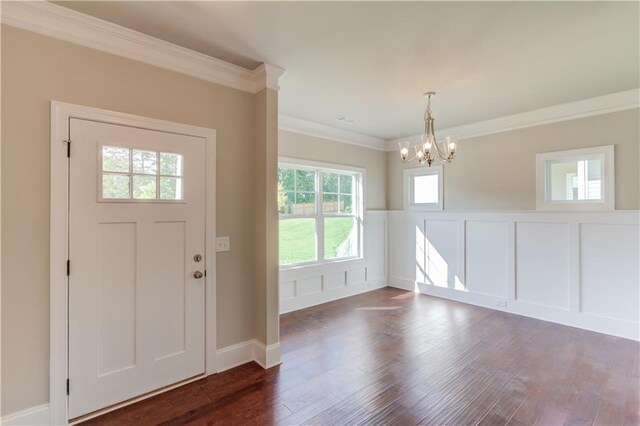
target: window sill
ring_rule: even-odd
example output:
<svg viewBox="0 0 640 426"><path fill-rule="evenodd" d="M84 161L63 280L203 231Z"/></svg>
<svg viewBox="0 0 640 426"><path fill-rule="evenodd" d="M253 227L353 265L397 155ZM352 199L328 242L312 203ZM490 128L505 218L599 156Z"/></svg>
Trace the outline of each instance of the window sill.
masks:
<svg viewBox="0 0 640 426"><path fill-rule="evenodd" d="M353 257L343 259L319 262L311 262L303 264L299 264L288 266L280 266L280 270L281 280L287 280L285 276L292 275L299 277L300 273L304 272L304 275L310 274L311 276L336 272L342 272L349 269L353 269L366 266L364 257Z"/></svg>

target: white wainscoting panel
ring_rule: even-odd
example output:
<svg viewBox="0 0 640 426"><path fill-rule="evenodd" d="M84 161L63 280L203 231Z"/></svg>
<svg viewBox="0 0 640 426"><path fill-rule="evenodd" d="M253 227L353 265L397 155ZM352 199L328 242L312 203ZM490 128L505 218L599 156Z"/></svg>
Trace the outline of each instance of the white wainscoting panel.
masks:
<svg viewBox="0 0 640 426"><path fill-rule="evenodd" d="M300 296L313 295L311 294L319 293L323 291L322 280L322 276L317 276L313 277L303 279L296 280L296 294Z"/></svg>
<svg viewBox="0 0 640 426"><path fill-rule="evenodd" d="M549 307L569 310L569 239L568 224L556 223L517 222L516 227L516 300L523 302L527 302Z"/></svg>
<svg viewBox="0 0 640 426"><path fill-rule="evenodd" d="M331 290L343 287L347 285L346 278L346 272L337 272L333 273L329 273L323 276L324 288L327 290Z"/></svg>
<svg viewBox="0 0 640 426"><path fill-rule="evenodd" d="M639 234L640 216L638 211L590 212L419 212L390 211L388 220L389 285L409 290L627 338L640 339L640 249Z"/></svg>
<svg viewBox="0 0 640 426"><path fill-rule="evenodd" d="M462 282L460 268L458 222L454 220L433 220L429 219L425 221L425 237L424 248L426 256L425 263L426 268L425 272L426 282L433 285L440 287L460 288ZM417 241L416 246L421 244Z"/></svg>
<svg viewBox="0 0 640 426"><path fill-rule="evenodd" d="M366 267L361 267L347 270L347 286L351 286L361 284L366 282Z"/></svg>
<svg viewBox="0 0 640 426"><path fill-rule="evenodd" d="M508 249L508 241L507 222L475 221L466 221L466 239L465 253L466 263L466 281L468 291L497 297L503 299L507 299Z"/></svg>
<svg viewBox="0 0 640 426"><path fill-rule="evenodd" d="M386 286L387 282L387 212L368 212L365 217L365 242L364 240L365 259L367 259L367 282L375 282Z"/></svg>
<svg viewBox="0 0 640 426"><path fill-rule="evenodd" d="M280 313L285 313L331 301L387 286L387 211L369 211L365 213L364 224L364 236L363 259L345 261L295 268L281 269L280 274Z"/></svg>
<svg viewBox="0 0 640 426"><path fill-rule="evenodd" d="M581 302L581 309L583 313L632 322L637 322L640 315L638 303L640 296L640 270L637 265L640 257L639 244L639 234L640 230L638 225L601 224L580 224L580 256L582 297Z"/></svg>
<svg viewBox="0 0 640 426"><path fill-rule="evenodd" d="M281 300L285 300L292 299L296 297L296 285L295 281L281 281L280 284L280 296Z"/></svg>

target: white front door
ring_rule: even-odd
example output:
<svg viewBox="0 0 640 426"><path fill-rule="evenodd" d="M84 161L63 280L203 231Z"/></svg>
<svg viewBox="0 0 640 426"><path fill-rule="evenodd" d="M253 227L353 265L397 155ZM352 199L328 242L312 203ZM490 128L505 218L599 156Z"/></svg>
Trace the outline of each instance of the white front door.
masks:
<svg viewBox="0 0 640 426"><path fill-rule="evenodd" d="M71 152L69 171L69 378L70 382L69 417L74 418L205 372L205 281L203 276L205 261L205 139L196 137L77 119L70 119Z"/></svg>

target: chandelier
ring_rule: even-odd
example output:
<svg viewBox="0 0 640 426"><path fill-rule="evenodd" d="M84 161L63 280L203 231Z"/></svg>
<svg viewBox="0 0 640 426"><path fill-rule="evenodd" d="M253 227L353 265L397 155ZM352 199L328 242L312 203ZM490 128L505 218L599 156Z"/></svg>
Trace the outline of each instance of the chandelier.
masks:
<svg viewBox="0 0 640 426"><path fill-rule="evenodd" d="M413 147L415 152L412 158L409 158L410 146L410 141L399 142L401 162L406 163L411 163L415 161L421 166L425 164L431 166L436 159L443 163L449 163L455 158L456 152L456 143L454 138L447 136L441 148L436 140L434 129L434 120L431 109L431 98L437 93L433 92L427 92L423 95L427 98L427 105L424 117L424 132L421 138L421 144Z"/></svg>

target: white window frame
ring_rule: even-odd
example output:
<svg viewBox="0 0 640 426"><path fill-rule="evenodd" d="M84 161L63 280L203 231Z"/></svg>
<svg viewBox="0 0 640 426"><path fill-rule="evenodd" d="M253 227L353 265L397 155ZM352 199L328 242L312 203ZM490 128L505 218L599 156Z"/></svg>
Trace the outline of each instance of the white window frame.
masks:
<svg viewBox="0 0 640 426"><path fill-rule="evenodd" d="M443 182L444 176L444 168L441 166L422 167L418 168L404 169L403 176L404 185L403 189L404 193L404 206L406 210L425 211L442 211L444 208L444 186ZM421 176L428 176L432 175L438 175L438 203L416 203L414 200L414 186L415 178Z"/></svg>
<svg viewBox="0 0 640 426"><path fill-rule="evenodd" d="M610 211L615 209L615 194L614 145L589 148L542 153L536 155L536 209L546 211ZM554 162L563 162L592 160L601 159L601 200L551 200L551 192L550 165Z"/></svg>
<svg viewBox="0 0 640 426"><path fill-rule="evenodd" d="M182 154L165 151L154 151L147 148L139 148L132 146L125 146L115 145L111 143L102 143L98 145L98 169L97 184L98 182L97 196L98 202L105 203L130 203L185 204L184 197L185 180L184 171L184 161L181 165L180 175L163 175L160 171L160 154L173 154L182 156ZM103 170L103 146L125 149L129 149L130 153L129 170L126 172L115 172ZM103 174L129 176L129 198L103 198ZM156 153L157 159L157 169L155 174L146 174L133 172L132 156L133 150L144 151L152 151ZM154 177L156 180L156 198L151 199L133 198L133 182L134 176ZM172 178L181 180L181 198L177 199L164 199L160 198L160 178Z"/></svg>
<svg viewBox="0 0 640 426"><path fill-rule="evenodd" d="M316 247L317 253L316 260L312 261L281 265L280 270L285 270L311 266L347 262L364 259L364 222L366 169L350 166L284 157L279 157L278 167L288 167L301 170L307 170L316 172L316 203L315 214L311 215L292 214L284 215L279 215L279 220L302 218L314 218L316 225ZM357 255L332 259L324 259L324 221L325 217L355 217L357 226L358 238L358 244ZM352 174L356 176L352 202L355 210L353 214L327 213L322 212L323 189L322 180L322 172L329 172L347 174Z"/></svg>

